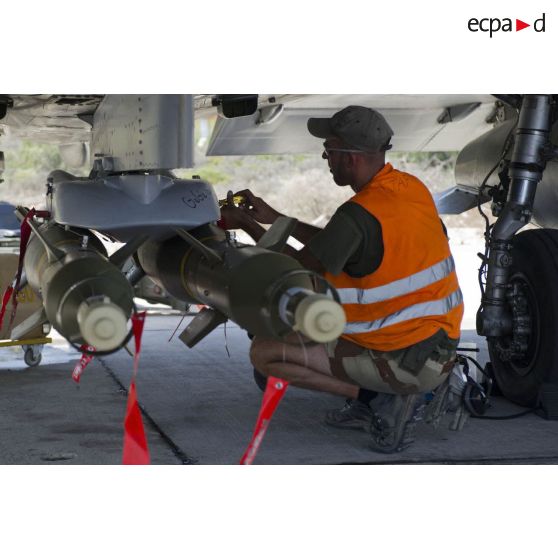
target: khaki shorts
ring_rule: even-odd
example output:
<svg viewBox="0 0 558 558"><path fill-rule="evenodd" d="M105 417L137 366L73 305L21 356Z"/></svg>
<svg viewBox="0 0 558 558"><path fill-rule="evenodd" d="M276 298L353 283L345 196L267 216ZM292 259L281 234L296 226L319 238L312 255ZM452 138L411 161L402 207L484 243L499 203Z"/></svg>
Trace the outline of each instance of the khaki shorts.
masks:
<svg viewBox="0 0 558 558"><path fill-rule="evenodd" d="M401 363L408 348L389 352L381 352L362 347L362 352L353 356L343 356L341 359L343 370L350 379L360 386L370 390L387 393L402 394L422 393L431 391L443 382L454 365L456 354L455 348L449 348L443 344L434 348L421 368L412 372L401 367ZM332 360L335 356L335 351L339 340L335 340L325 345L328 356Z"/></svg>

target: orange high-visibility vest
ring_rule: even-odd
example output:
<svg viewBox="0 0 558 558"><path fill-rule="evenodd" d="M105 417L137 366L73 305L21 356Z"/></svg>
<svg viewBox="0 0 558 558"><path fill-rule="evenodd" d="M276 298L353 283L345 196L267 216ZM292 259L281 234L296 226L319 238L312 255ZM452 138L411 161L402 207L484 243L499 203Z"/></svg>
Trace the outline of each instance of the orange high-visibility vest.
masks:
<svg viewBox="0 0 558 558"><path fill-rule="evenodd" d="M442 327L452 339L459 339L464 306L453 259L433 199L425 185L414 176L395 170L388 162L367 185L350 200L360 205L381 223L384 249L383 260L376 271L361 278L354 278L345 273L334 275L326 272L325 277L338 291L347 319L343 337L359 345L380 351L391 351L407 347L430 337Z"/></svg>

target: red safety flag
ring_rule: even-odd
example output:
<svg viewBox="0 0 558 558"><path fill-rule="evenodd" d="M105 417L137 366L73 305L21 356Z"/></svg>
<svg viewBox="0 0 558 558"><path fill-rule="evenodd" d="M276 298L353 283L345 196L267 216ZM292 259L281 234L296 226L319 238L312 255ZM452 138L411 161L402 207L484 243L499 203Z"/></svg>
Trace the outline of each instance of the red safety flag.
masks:
<svg viewBox="0 0 558 558"><path fill-rule="evenodd" d="M139 363L139 359L141 348L141 341L145 320L146 315L146 311L139 313L134 313L131 318L135 344L134 367L134 380L137 373Z"/></svg>
<svg viewBox="0 0 558 558"><path fill-rule="evenodd" d="M49 218L51 214L47 211L36 211L33 207L25 217L20 226L20 247L19 254L18 269L13 286L8 286L4 294L0 311L0 330L2 329L4 314L10 298L12 298L12 309L10 321L10 328L12 326L16 313L18 303L17 298L22 271L24 258L31 232L31 228L27 222L35 216L42 218Z"/></svg>
<svg viewBox="0 0 558 558"><path fill-rule="evenodd" d="M36 212L35 208L31 208L27 213L20 226L20 246L18 268L15 280L15 283L12 296L12 308L10 320L10 329L14 321L18 305L17 296L19 289L23 267L23 264L28 242L31 234L31 228L28 222L31 219L35 216Z"/></svg>
<svg viewBox="0 0 558 558"><path fill-rule="evenodd" d="M252 439L240 461L240 465L248 465L252 464L256 456L272 417L277 407L285 393L289 382L269 375L267 382L266 389L263 396L262 403L254 431Z"/></svg>
<svg viewBox="0 0 558 558"><path fill-rule="evenodd" d="M0 331L2 330L3 324L4 315L9 301L13 293L13 288L10 284L4 293L2 301L2 306L0 310Z"/></svg>
<svg viewBox="0 0 558 558"><path fill-rule="evenodd" d="M82 352L82 355L80 359L77 364L76 364L72 373L72 379L77 383L79 383L81 375L86 367L91 361L93 359L93 355ZM85 351L94 352L95 348L91 346L85 344L80 347L80 351Z"/></svg>
<svg viewBox="0 0 558 558"><path fill-rule="evenodd" d="M145 320L146 312L132 314L132 324L135 340L134 370L129 390L126 414L124 425L124 442L122 463L128 465L146 465L150 463L150 458L148 446L140 410L138 405L135 381L137 373L141 348L141 339Z"/></svg>
<svg viewBox="0 0 558 558"><path fill-rule="evenodd" d="M132 380L129 390L128 401L125 422L125 427L123 456L122 463L126 465L146 465L150 464L150 458L140 410L137 400L135 381Z"/></svg>

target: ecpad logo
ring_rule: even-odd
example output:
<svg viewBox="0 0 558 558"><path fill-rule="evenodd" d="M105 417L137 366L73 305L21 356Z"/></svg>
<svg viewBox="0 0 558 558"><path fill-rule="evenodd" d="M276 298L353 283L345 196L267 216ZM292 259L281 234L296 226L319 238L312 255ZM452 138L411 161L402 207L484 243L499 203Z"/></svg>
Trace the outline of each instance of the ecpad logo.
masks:
<svg viewBox="0 0 558 558"><path fill-rule="evenodd" d="M488 32L491 39L495 32L507 32L520 31L528 27L531 27L531 24L515 18L515 30L513 27L512 18L484 18L480 19L476 18L471 18L468 22L468 29L472 32ZM541 17L535 20L532 27L535 32L545 32L545 13L543 13Z"/></svg>

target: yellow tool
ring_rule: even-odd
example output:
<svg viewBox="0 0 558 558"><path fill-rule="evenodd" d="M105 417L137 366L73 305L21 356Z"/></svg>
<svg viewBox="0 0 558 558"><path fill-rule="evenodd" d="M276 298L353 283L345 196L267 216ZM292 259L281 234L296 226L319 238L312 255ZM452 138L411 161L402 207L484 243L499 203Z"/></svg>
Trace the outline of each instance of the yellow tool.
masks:
<svg viewBox="0 0 558 558"><path fill-rule="evenodd" d="M240 195L232 196L232 200L233 204L238 206L244 202L246 198L245 197ZM228 204L228 199L226 198L224 199L219 200L219 207L223 207L223 206Z"/></svg>

